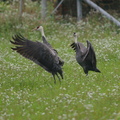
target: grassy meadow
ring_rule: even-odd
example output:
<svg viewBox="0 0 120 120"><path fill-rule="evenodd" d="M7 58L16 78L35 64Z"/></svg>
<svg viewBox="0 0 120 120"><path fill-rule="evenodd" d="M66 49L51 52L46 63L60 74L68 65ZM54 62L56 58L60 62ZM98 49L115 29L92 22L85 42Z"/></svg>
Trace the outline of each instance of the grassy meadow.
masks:
<svg viewBox="0 0 120 120"><path fill-rule="evenodd" d="M52 9L50 2L49 6L48 16L45 21L41 21L40 12L40 7L38 3L34 2L30 2L27 0L25 10L23 14L22 20L19 20L18 11L18 5L16 1L11 4L0 3L0 46L0 120L120 120L120 28L117 27L111 22L104 17L97 13L92 12L85 18L81 22L77 23L74 19L70 18L69 20L57 20L53 18L55 17L49 15ZM54 85L54 81L52 75L39 66L15 52L11 50L12 44L11 46L10 40L12 40L12 36L18 33L20 33L25 37L33 41L42 41L41 34L37 31L32 30L36 27L41 24L44 28L46 36L49 42L58 52L60 57L63 59L65 63L63 67L64 74L64 78L60 84L59 79ZM97 61L97 66L101 73L89 72L88 76L85 75L82 68L77 64L75 57L75 52L70 48L70 44L74 41L73 35L74 31L78 33L78 41L82 42L86 47L86 40L89 40L92 44L96 53ZM114 14L114 15L120 22L120 15Z"/></svg>

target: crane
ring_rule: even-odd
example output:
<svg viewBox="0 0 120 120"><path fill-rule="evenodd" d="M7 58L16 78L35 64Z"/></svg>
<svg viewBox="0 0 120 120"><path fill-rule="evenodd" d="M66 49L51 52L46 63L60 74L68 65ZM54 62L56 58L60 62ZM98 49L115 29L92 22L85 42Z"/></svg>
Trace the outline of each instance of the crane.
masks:
<svg viewBox="0 0 120 120"><path fill-rule="evenodd" d="M100 71L96 66L97 61L96 58L95 52L93 48L91 43L88 41L87 42L87 48L81 43L77 41L77 33L74 33L74 39L75 41L70 45L73 49L74 51L75 49L76 55L76 60L78 63L83 69L85 74L88 75L88 72L91 71L100 72Z"/></svg>

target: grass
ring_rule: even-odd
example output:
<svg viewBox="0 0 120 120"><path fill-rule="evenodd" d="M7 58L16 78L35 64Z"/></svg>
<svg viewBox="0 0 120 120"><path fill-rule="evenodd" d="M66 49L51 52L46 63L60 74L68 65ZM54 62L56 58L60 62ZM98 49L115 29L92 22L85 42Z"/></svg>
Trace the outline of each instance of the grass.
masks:
<svg viewBox="0 0 120 120"><path fill-rule="evenodd" d="M120 54L120 29L106 19L101 17L98 13L92 14L85 19L79 23L73 22L67 22L63 20L58 21L54 21L53 18L48 18L46 22L42 22L47 37L52 46L57 49L61 58L65 61L65 65L63 66L64 76L61 85L57 79L57 84L54 84L54 80L50 73L47 72L33 62L26 59L18 54L14 52L10 49L12 46L9 41L12 39L12 35L19 33L31 40L36 41L36 40L41 41L41 36L39 32L33 32L32 29L37 26L41 23L40 16L36 14L33 10L37 6L35 2L31 9L30 7L32 3L27 3L26 10L22 20L22 25L17 16L17 10L14 5L11 6L15 9L11 9L8 13L8 9L4 9L1 13L0 25L1 23L0 42L0 120L22 120L26 119L33 120L37 120L41 119L46 120L120 120ZM84 74L82 69L77 63L75 59L75 54L73 50L69 46L73 40L73 32L77 32L79 36L79 40L86 45L86 40L89 40L92 44L96 52L97 60L97 66L101 71L102 73L89 72L88 77ZM38 11L40 9L35 9Z"/></svg>

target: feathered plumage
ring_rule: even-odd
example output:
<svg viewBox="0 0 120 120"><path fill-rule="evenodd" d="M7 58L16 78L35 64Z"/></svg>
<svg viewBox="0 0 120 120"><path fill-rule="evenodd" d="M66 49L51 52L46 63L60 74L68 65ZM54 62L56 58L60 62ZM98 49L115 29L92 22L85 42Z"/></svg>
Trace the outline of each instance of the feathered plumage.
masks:
<svg viewBox="0 0 120 120"><path fill-rule="evenodd" d="M78 42L77 41L77 36L75 32L74 34L75 40L76 41L72 43L71 46L75 51L76 53L76 59L79 64L80 65L81 65L86 75L87 75L89 70L90 71L100 72L101 71L97 69L96 64L97 63L96 58L95 52L90 42L88 40L87 43L87 49L82 43Z"/></svg>
<svg viewBox="0 0 120 120"><path fill-rule="evenodd" d="M42 36L43 43L47 45L56 55L58 54L57 50L53 48L49 42L47 40L44 32L44 28L41 26L39 26L34 29L35 30L40 31ZM64 61L59 57L58 56L59 60L59 63L62 67L64 65Z"/></svg>
<svg viewBox="0 0 120 120"><path fill-rule="evenodd" d="M55 74L60 80L59 74L63 80L63 72L61 66L59 62L59 57L44 43L38 42L34 42L29 40L25 38L21 35L14 35L16 36L12 37L13 41L9 41L17 47L13 48L11 48L20 54L28 59L32 60L34 62L39 65L47 71L51 73L52 74L54 78L54 82L56 82L55 78Z"/></svg>

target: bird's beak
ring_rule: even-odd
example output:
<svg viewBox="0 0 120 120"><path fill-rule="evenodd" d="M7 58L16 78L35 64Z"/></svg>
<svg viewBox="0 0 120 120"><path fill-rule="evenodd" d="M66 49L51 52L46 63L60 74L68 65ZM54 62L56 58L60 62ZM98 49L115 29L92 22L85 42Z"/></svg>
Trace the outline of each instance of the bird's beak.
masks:
<svg viewBox="0 0 120 120"><path fill-rule="evenodd" d="M34 28L33 31L37 30L37 28Z"/></svg>

